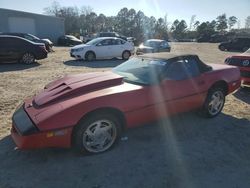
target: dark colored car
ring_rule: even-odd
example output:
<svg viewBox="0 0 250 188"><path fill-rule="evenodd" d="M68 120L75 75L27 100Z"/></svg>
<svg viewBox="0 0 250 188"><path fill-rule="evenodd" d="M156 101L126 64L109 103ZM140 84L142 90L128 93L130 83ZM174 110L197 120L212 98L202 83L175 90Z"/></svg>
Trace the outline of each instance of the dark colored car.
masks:
<svg viewBox="0 0 250 188"><path fill-rule="evenodd" d="M207 65L201 61L197 55L188 55L172 54L168 53L161 56L152 54L135 57L118 66L111 71L82 74L67 76L49 83L39 94L25 100L24 104L17 109L12 118L13 122L12 126L11 135L13 139L19 148L26 149L48 147L73 147L81 152L99 153L110 149L119 138L122 132L127 128L131 128L154 121L160 118L197 109L203 116L212 118L220 114L223 108L226 96L240 87L240 73L238 68L225 65L211 64Z"/></svg>
<svg viewBox="0 0 250 188"><path fill-rule="evenodd" d="M70 35L66 35L62 36L58 38L58 45L65 46L73 46L78 45L83 43L82 40L79 39L74 36Z"/></svg>
<svg viewBox="0 0 250 188"><path fill-rule="evenodd" d="M201 37L197 38L197 42L199 43L206 42L210 42L211 36L209 35L202 35Z"/></svg>
<svg viewBox="0 0 250 188"><path fill-rule="evenodd" d="M0 62L12 61L16 60L26 64L30 64L37 60L46 58L48 53L43 43L35 43L26 39L20 37L7 35L0 35Z"/></svg>
<svg viewBox="0 0 250 188"><path fill-rule="evenodd" d="M226 64L239 67L241 75L241 79L242 85L243 86L245 85L250 86L250 50L249 48L246 52L238 55L234 55L227 58L225 61Z"/></svg>
<svg viewBox="0 0 250 188"><path fill-rule="evenodd" d="M171 48L168 42L164 40L156 39L150 39L146 41L139 46L136 51L136 54L147 53L166 52L170 52L171 50Z"/></svg>
<svg viewBox="0 0 250 188"><path fill-rule="evenodd" d="M48 39L41 39L31 34L27 33L1 33L1 35L8 35L17 36L23 38L24 38L33 42L38 43L44 43L47 51L49 52L52 51L53 43Z"/></svg>
<svg viewBox="0 0 250 188"><path fill-rule="evenodd" d="M228 40L228 37L225 35L217 34L213 34L215 35L212 35L209 41L209 42L214 43L219 43L224 42Z"/></svg>
<svg viewBox="0 0 250 188"><path fill-rule="evenodd" d="M219 46L218 46L220 50L225 51L225 50L229 51L233 50L238 51L245 51L250 48L250 38L236 38L230 41L221 43Z"/></svg>

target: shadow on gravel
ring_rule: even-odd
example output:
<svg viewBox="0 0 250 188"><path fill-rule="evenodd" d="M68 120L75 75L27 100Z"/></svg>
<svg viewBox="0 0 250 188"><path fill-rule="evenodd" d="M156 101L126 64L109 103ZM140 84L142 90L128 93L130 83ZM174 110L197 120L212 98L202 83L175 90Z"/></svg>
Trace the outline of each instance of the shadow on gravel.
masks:
<svg viewBox="0 0 250 188"><path fill-rule="evenodd" d="M119 59L112 59L110 60L98 60L90 62L79 60L73 60L65 61L64 64L70 66L77 66L93 68L110 68L115 67L119 65L124 62L126 61Z"/></svg>
<svg viewBox="0 0 250 188"><path fill-rule="evenodd" d="M33 68L39 66L40 66L40 64L36 62L32 64L28 65L16 62L11 63L13 62L9 63L0 63L0 74L1 72L16 71L23 70Z"/></svg>
<svg viewBox="0 0 250 188"><path fill-rule="evenodd" d="M250 104L250 87L243 87L245 88L240 88L237 92L233 93L234 96L239 99L248 104Z"/></svg>
<svg viewBox="0 0 250 188"><path fill-rule="evenodd" d="M47 149L28 151L12 150L15 146L9 136L0 140L0 187L23 187L27 188L36 187L90 187L94 188L141 187L145 188L150 187L157 187L161 188L170 187L188 187L192 188L197 187L248 187L250 183L250 152L249 148L250 138L250 122L245 119L239 119L223 114L213 119L206 119L198 117L193 113L187 113L170 118L138 128L128 130L124 133L123 137L128 139L123 139L112 150L96 155L83 156L75 153L71 150L61 149Z"/></svg>

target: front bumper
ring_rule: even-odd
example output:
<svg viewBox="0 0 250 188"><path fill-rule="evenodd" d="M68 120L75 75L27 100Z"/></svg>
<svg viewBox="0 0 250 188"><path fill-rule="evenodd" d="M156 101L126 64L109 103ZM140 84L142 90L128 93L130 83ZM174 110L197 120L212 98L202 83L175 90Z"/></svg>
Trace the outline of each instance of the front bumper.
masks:
<svg viewBox="0 0 250 188"><path fill-rule="evenodd" d="M48 52L46 51L44 51L36 55L36 59L39 60L44 59L48 57Z"/></svg>
<svg viewBox="0 0 250 188"><path fill-rule="evenodd" d="M70 52L70 56L77 59L82 59L81 55L76 52Z"/></svg>
<svg viewBox="0 0 250 188"><path fill-rule="evenodd" d="M67 148L71 146L71 141L72 127L60 129L61 130L56 130L44 131L42 132L35 126L22 106L15 112L12 118L12 123L11 136L15 143L19 149L30 149L39 148L54 147L58 147Z"/></svg>
<svg viewBox="0 0 250 188"><path fill-rule="evenodd" d="M242 86L243 85L249 85L250 87L250 67L240 67L241 79Z"/></svg>

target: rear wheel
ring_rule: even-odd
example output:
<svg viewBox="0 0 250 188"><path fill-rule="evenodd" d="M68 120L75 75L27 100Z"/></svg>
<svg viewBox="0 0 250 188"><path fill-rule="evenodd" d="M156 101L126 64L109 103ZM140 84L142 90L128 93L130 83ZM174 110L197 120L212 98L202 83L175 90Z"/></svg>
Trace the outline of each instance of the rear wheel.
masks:
<svg viewBox="0 0 250 188"><path fill-rule="evenodd" d="M224 46L220 46L219 48L221 51L225 51L226 49Z"/></svg>
<svg viewBox="0 0 250 188"><path fill-rule="evenodd" d="M114 116L111 114L105 113L95 114L97 113L93 114L87 118L82 120L79 124L74 132L74 146L77 151L83 153L100 153L106 151L111 148L119 137L120 135L121 129L121 125L118 119Z"/></svg>
<svg viewBox="0 0 250 188"><path fill-rule="evenodd" d="M131 53L130 52L126 50L126 52L125 50L122 54L122 59L126 60L129 59L130 55L131 57Z"/></svg>
<svg viewBox="0 0 250 188"><path fill-rule="evenodd" d="M95 54L92 52L87 52L85 56L85 59L88 61L94 61L96 58Z"/></svg>
<svg viewBox="0 0 250 188"><path fill-rule="evenodd" d="M201 110L201 115L211 118L216 116L222 111L225 101L225 92L222 88L218 87L214 88L212 88L208 93L206 100L202 109Z"/></svg>
<svg viewBox="0 0 250 188"><path fill-rule="evenodd" d="M31 53L28 52L24 53L21 59L21 62L25 64L31 64L35 62L35 58L33 54Z"/></svg>

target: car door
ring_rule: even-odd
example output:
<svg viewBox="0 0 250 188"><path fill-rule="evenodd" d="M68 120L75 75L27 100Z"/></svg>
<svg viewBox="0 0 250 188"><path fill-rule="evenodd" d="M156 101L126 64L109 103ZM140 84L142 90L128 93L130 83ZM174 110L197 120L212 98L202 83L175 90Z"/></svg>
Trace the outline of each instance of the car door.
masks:
<svg viewBox="0 0 250 188"><path fill-rule="evenodd" d="M113 39L114 47L114 49L113 49L115 57L121 57L123 52L126 50L130 50L128 49L126 49L126 45L124 44L127 42L121 39Z"/></svg>
<svg viewBox="0 0 250 188"><path fill-rule="evenodd" d="M5 61L10 60L10 61L19 59L21 51L20 53L20 49L21 50L19 47L20 43L20 39L12 37L3 37L2 39L1 37L0 53L0 57L1 61Z"/></svg>
<svg viewBox="0 0 250 188"><path fill-rule="evenodd" d="M169 43L168 45L167 41L162 41L160 44L159 52L165 52L167 48L168 50L169 47Z"/></svg>
<svg viewBox="0 0 250 188"><path fill-rule="evenodd" d="M162 115L169 115L187 111L201 107L204 102L206 95L206 86L204 76L200 72L195 59L189 58L184 59L180 59L175 62L172 62L167 69L163 79L159 85L152 87L151 91L151 99L155 104L155 109L160 109Z"/></svg>
<svg viewBox="0 0 250 188"><path fill-rule="evenodd" d="M237 50L242 50L242 49L244 45L244 38L242 41L242 38L239 38L235 39L230 49Z"/></svg>
<svg viewBox="0 0 250 188"><path fill-rule="evenodd" d="M105 39L103 40L97 44L96 45L94 50L96 54L96 57L99 59L105 58L109 58L116 57L114 51L114 46L116 45L113 45L112 40L113 39Z"/></svg>
<svg viewBox="0 0 250 188"><path fill-rule="evenodd" d="M7 54L8 50L6 45L8 44L8 42L7 38L3 37L0 37L0 61L4 61L8 59L9 57L10 59L8 52Z"/></svg>

